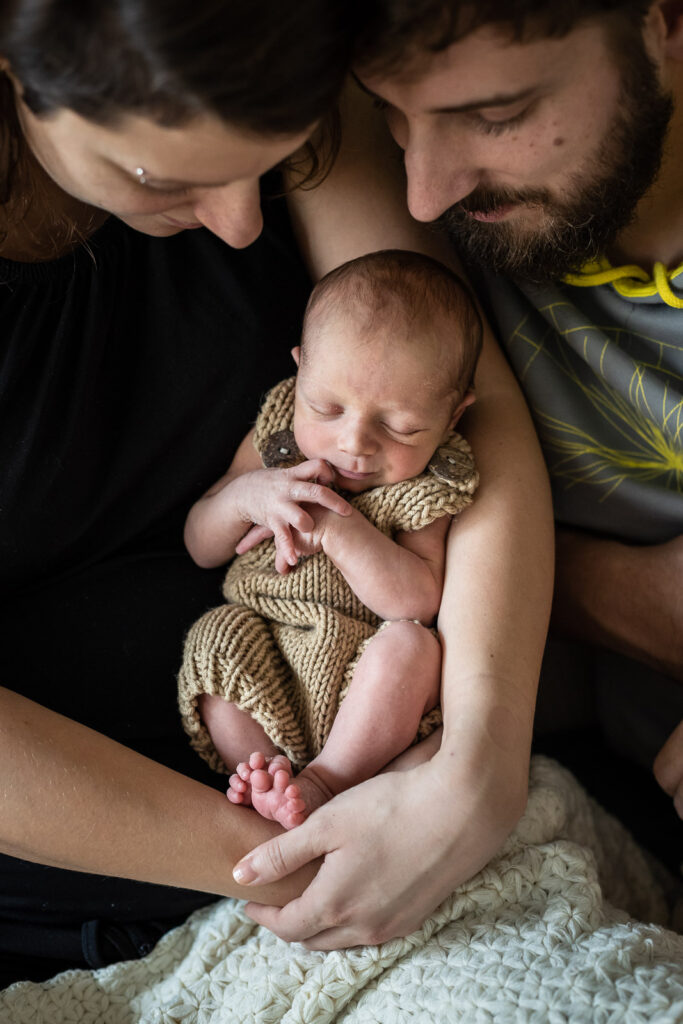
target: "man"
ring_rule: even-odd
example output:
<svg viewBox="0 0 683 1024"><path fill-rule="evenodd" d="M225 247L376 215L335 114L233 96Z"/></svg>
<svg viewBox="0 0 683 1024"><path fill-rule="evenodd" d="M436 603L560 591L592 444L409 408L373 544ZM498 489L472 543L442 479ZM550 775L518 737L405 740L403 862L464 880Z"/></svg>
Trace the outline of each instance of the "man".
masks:
<svg viewBox="0 0 683 1024"><path fill-rule="evenodd" d="M360 80L385 109L391 133L404 151L410 211L417 220L435 223L449 234L467 264L527 396L541 438L552 479L557 523L557 575L553 619L554 630L596 647L572 649L572 688L589 672L596 682L597 702L614 746L648 766L683 713L683 238L683 2L576 0L572 3L422 0L406 5L384 0L360 56ZM656 757L655 775L683 818L683 722ZM558 679L557 656L545 675Z"/></svg>

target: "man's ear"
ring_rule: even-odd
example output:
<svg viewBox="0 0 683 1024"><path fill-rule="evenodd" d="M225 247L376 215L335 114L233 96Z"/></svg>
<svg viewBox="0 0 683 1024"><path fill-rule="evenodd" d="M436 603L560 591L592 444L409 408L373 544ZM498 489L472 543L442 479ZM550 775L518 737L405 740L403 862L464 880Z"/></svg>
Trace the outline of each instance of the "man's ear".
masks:
<svg viewBox="0 0 683 1024"><path fill-rule="evenodd" d="M449 429L453 429L465 410L475 402L476 397L473 389L468 389L454 411L449 425Z"/></svg>
<svg viewBox="0 0 683 1024"><path fill-rule="evenodd" d="M291 350L291 354L298 368L300 365L300 358L301 350L300 346L296 346Z"/></svg>
<svg viewBox="0 0 683 1024"><path fill-rule="evenodd" d="M652 26L659 35L661 50L663 57L678 61L683 61L683 0L658 0L651 7L646 20L645 31L647 37L648 29Z"/></svg>

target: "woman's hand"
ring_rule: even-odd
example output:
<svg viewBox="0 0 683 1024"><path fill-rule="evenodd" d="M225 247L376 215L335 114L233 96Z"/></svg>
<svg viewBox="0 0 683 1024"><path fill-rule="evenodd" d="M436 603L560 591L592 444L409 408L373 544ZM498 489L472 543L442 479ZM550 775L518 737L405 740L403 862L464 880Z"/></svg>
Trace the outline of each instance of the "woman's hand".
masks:
<svg viewBox="0 0 683 1024"><path fill-rule="evenodd" d="M318 810L302 825L254 849L237 867L240 885L251 877L252 884L280 879L319 856L325 857L321 869L303 894L281 909L249 902L247 914L285 940L303 942L309 949L324 950L378 943L414 932L455 887L472 877L495 854L523 811L526 799L526 778L520 786L518 771L507 771L487 746L485 758L457 758L459 766L469 762L469 770L454 777L453 759L443 750L429 762L405 772L387 772L337 796Z"/></svg>

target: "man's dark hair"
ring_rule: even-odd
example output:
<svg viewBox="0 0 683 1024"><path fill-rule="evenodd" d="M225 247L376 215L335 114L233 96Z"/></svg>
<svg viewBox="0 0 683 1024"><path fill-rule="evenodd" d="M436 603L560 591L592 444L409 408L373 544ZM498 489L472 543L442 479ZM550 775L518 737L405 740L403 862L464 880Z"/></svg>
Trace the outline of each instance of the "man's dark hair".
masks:
<svg viewBox="0 0 683 1024"><path fill-rule="evenodd" d="M611 22L626 24L639 31L652 0L475 0L374 0L371 13L359 38L356 51L356 63L366 72L391 75L408 60L421 52L436 53L485 26L496 28L516 42L548 37L563 37L585 20L607 16Z"/></svg>
<svg viewBox="0 0 683 1024"><path fill-rule="evenodd" d="M376 327L405 329L406 324L414 326L416 345L420 343L421 330L438 318L447 317L460 328L459 337L454 333L454 350L458 341L459 358L443 369L455 378L452 383L462 393L471 385L482 344L483 329L481 317L470 290L460 277L439 261L423 254L405 250L383 250L359 257L337 267L320 280L311 293L304 320L304 335L317 315L339 311L359 323L364 331L372 332ZM302 356L305 361L306 346L302 345Z"/></svg>

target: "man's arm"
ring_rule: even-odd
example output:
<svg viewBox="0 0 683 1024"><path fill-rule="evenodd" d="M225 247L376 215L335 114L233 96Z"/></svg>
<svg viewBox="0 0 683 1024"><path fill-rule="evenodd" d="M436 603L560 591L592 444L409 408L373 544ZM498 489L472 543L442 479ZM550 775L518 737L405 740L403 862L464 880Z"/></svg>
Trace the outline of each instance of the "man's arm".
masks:
<svg viewBox="0 0 683 1024"><path fill-rule="evenodd" d="M487 863L521 815L525 805L533 711L552 593L553 529L549 487L539 446L521 393L489 331L477 374L477 404L468 415L467 432L481 475L477 498L450 532L446 581L439 623L444 649L443 701L445 716L444 741L438 755L410 771L383 774L333 799L299 827L260 848L242 862L243 880L274 879L317 855L326 857L320 871L303 896L281 909L249 906L252 917L288 939L305 940L311 948L327 949L382 940L413 931L450 891ZM367 109L358 119L348 150L320 191L303 195L295 217L316 277L340 261L374 249L394 246L423 251L449 262L446 246L408 218L400 176L387 183L398 158L386 136L374 129ZM337 185L341 204L321 191Z"/></svg>
<svg viewBox="0 0 683 1024"><path fill-rule="evenodd" d="M637 546L597 537L580 531L561 528L557 530L556 549L557 569L552 618L552 626L564 635L607 648L641 661L679 681L683 678L683 535L663 544Z"/></svg>

